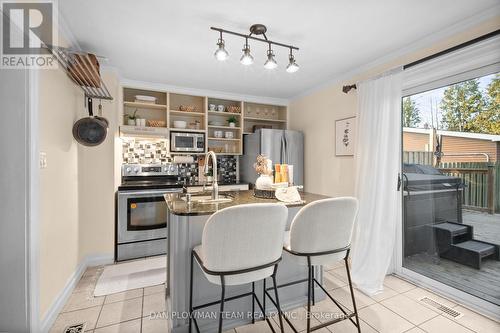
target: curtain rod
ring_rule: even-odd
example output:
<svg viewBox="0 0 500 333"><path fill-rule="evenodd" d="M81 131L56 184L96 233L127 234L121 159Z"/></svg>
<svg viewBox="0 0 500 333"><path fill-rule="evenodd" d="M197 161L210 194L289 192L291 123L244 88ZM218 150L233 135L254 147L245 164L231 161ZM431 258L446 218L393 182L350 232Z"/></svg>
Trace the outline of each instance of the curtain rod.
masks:
<svg viewBox="0 0 500 333"><path fill-rule="evenodd" d="M482 41L496 36L500 33L500 29L491 32L473 39L444 50L420 59L405 65L403 67L404 70L415 66L419 64L433 59L447 54L466 47Z"/></svg>
<svg viewBox="0 0 500 333"><path fill-rule="evenodd" d="M431 60L466 47L482 41L496 36L500 34L500 29L491 32L468 41L454 46L444 50L428 56L407 64L403 66L403 70L405 70L427 61ZM350 85L345 85L341 88L344 93L348 93L352 89L357 89L356 84Z"/></svg>

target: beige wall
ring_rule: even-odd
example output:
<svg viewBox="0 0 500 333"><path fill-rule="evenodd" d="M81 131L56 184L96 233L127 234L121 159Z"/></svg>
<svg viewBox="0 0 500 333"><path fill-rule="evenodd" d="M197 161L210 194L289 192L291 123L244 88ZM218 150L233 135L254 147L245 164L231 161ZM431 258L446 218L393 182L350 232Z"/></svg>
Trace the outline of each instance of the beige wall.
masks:
<svg viewBox="0 0 500 333"><path fill-rule="evenodd" d="M79 192L79 231L80 235L79 244L79 259L83 260L86 256L108 256L114 254L114 195L115 191L114 152L115 138L118 134L118 113L116 100L118 99L119 84L116 75L108 71L102 75L106 85L115 99L113 102L103 100L103 116L108 119L110 125L105 142L96 147L86 147L78 144ZM98 101L94 100L94 111L97 112ZM78 114L83 117L85 110L81 107Z"/></svg>
<svg viewBox="0 0 500 333"><path fill-rule="evenodd" d="M333 196L352 195L354 190L354 179L355 169L353 157L335 157L334 134L335 120L355 115L357 109L356 90L352 91L348 94L342 93L341 89L343 84L350 84L364 80L394 67L408 63L443 50L500 28L500 17L497 17L473 28L411 54L401 57L389 63L377 66L370 70L339 83L323 88L308 95L292 101L289 106L290 120L290 128L303 131L305 135L305 190Z"/></svg>
<svg viewBox="0 0 500 333"><path fill-rule="evenodd" d="M40 151L47 153L47 167L40 170L40 228L40 313L43 319L46 312L71 277L79 263L78 243L79 238L78 201L78 147L72 136L72 127L77 118L77 110L82 108L83 102L83 97L79 90L70 80L62 70L41 70L39 74L39 115Z"/></svg>
<svg viewBox="0 0 500 333"><path fill-rule="evenodd" d="M62 70L46 70L39 73L40 151L47 154L47 168L40 170L40 312L42 320L50 307L61 293L79 266L86 257L111 257L113 253L114 237L114 207L115 175L114 170L115 138L117 134L117 121L118 113L115 102L103 101L103 115L111 122L106 142L96 147L87 147L77 144L72 135L72 127L75 121L88 115L84 105L83 91L72 82ZM118 95L118 83L116 75L111 72L102 74L111 93L116 99ZM94 112L97 112L98 101L94 100Z"/></svg>

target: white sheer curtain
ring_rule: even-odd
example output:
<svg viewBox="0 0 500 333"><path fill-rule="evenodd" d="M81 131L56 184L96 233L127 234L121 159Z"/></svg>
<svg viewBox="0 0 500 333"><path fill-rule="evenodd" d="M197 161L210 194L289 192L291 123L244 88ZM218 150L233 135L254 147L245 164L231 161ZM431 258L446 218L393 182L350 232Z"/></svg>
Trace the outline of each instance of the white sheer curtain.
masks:
<svg viewBox="0 0 500 333"><path fill-rule="evenodd" d="M356 181L355 194L359 201L359 208L352 254L352 279L359 289L369 295L373 295L383 290L383 283L384 277L389 270L394 251L397 224L400 220L400 212L401 200L397 190L397 178L400 167L401 121L402 69L397 69L381 77L358 83L358 133L356 151Z"/></svg>

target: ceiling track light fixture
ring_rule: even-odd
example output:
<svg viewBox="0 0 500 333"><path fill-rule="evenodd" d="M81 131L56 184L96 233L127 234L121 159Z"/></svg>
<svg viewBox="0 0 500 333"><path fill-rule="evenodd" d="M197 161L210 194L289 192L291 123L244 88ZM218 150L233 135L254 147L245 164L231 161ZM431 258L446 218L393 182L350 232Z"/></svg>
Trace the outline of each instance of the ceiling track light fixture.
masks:
<svg viewBox="0 0 500 333"><path fill-rule="evenodd" d="M222 32L220 32L220 37L218 40L217 45L218 47L214 55L218 61L225 61L229 56L229 54L225 48L225 43L222 37Z"/></svg>
<svg viewBox="0 0 500 333"><path fill-rule="evenodd" d="M217 49L214 55L218 61L225 61L229 56L229 54L225 48L225 43L222 34L224 33L245 38L245 43L242 50L243 54L240 60L241 64L246 65L250 65L254 63L254 58L250 52L250 47L248 43L249 39L265 43L267 43L269 47L267 53L267 59L264 65L265 69L275 69L278 65L275 59L275 54L271 47L273 45L287 48L290 50L289 57L289 62L286 68L287 73L293 73L298 71L299 67L292 52L294 50L298 51L300 48L293 46L269 40L266 35L267 27L261 24L255 24L250 27L250 34L247 35L219 28L213 27L209 28L212 30L218 31L220 35L217 44ZM263 38L255 37L261 35L263 36Z"/></svg>

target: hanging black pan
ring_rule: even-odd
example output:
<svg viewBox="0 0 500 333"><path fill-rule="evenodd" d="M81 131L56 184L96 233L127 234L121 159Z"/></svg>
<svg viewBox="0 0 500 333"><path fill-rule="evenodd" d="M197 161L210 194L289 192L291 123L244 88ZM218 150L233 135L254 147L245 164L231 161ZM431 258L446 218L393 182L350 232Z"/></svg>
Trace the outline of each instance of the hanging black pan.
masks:
<svg viewBox="0 0 500 333"><path fill-rule="evenodd" d="M102 143L105 139L107 135L108 127L108 122L105 118L98 116L93 116L92 101L91 97L87 97L87 103L89 116L78 120L73 126L73 135L76 141L83 145L88 146L96 146ZM101 108L101 104L99 107Z"/></svg>

